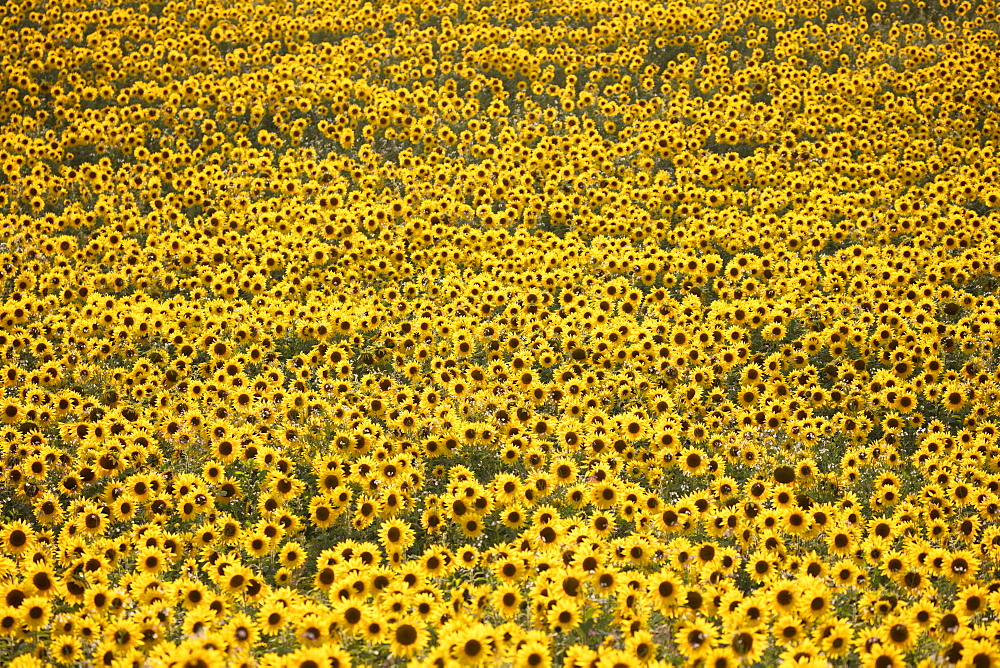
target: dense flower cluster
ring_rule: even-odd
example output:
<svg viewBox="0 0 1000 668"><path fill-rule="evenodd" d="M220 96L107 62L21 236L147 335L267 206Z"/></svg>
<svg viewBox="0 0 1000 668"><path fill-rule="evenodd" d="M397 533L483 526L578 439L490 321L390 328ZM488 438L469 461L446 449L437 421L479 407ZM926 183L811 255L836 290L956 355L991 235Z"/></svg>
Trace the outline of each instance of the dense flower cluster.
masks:
<svg viewBox="0 0 1000 668"><path fill-rule="evenodd" d="M1000 56L992 1L552 0L432 3L301 0L245 1L28 0L0 5L0 663L18 666L241 666L458 665L564 666L927 665L1000 665L1000 348L1000 155Z"/></svg>

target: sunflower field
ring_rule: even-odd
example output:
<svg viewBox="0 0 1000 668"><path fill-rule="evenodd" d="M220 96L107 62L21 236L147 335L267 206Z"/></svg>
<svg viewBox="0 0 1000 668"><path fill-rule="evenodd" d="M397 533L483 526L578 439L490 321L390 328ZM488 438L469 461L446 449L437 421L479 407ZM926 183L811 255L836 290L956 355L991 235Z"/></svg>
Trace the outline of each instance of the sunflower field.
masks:
<svg viewBox="0 0 1000 668"><path fill-rule="evenodd" d="M1000 666L1000 64L998 8L992 0L443 0L440 4L401 0L13 0L0 6L0 665L15 666L149 667L546 666L621 668L644 666Z"/></svg>

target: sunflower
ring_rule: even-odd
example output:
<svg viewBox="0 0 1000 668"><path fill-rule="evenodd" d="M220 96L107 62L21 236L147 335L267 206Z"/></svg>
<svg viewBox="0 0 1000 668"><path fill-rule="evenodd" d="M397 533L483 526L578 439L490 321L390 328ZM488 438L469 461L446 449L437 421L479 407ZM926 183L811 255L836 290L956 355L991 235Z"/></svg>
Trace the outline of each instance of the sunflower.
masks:
<svg viewBox="0 0 1000 668"><path fill-rule="evenodd" d="M549 629L556 633L566 633L571 631L577 627L581 621L581 613L579 603L573 599L565 598L557 598L553 606L549 608L546 614L546 621Z"/></svg>
<svg viewBox="0 0 1000 668"><path fill-rule="evenodd" d="M957 665L962 668L995 668L1000 666L1000 650L997 646L995 639L991 638L962 641L962 656Z"/></svg>
<svg viewBox="0 0 1000 668"><path fill-rule="evenodd" d="M65 591L62 578L58 576L48 567L44 565L44 562L35 562L35 565L24 571L23 575L25 584L30 584L33 594L50 598L58 596Z"/></svg>
<svg viewBox="0 0 1000 668"><path fill-rule="evenodd" d="M408 592L394 586L383 592L378 607L380 618L391 624L399 620L400 616L409 608L411 594Z"/></svg>
<svg viewBox="0 0 1000 668"><path fill-rule="evenodd" d="M757 629L763 625L769 615L769 611L766 606L765 599L759 596L750 596L739 603L735 610L731 611L728 617L730 621L730 626L735 629L752 630Z"/></svg>
<svg viewBox="0 0 1000 668"><path fill-rule="evenodd" d="M105 611L109 610L114 596L113 592L107 588L102 586L98 586L87 589L86 600L87 607L92 610L99 611Z"/></svg>
<svg viewBox="0 0 1000 668"><path fill-rule="evenodd" d="M326 608L315 607L294 621L295 627L295 637L301 642L308 646L320 646L328 639L332 623L336 621Z"/></svg>
<svg viewBox="0 0 1000 668"><path fill-rule="evenodd" d="M567 668L586 668L596 665L599 659L597 651L583 645L575 644L567 648L565 654L564 665Z"/></svg>
<svg viewBox="0 0 1000 668"><path fill-rule="evenodd" d="M508 527L514 529L519 529L524 526L527 521L527 515L522 505L516 503L506 507L500 511L500 518L503 524Z"/></svg>
<svg viewBox="0 0 1000 668"><path fill-rule="evenodd" d="M453 659L464 665L477 665L490 660L493 656L495 648L495 640L490 632L491 628L480 625L476 625L460 634L454 642L449 643L450 654Z"/></svg>
<svg viewBox="0 0 1000 668"><path fill-rule="evenodd" d="M306 553L303 547L300 543L293 541L288 541L281 549L278 556L279 563L285 568L294 569L302 566L305 561Z"/></svg>
<svg viewBox="0 0 1000 668"><path fill-rule="evenodd" d="M98 616L88 614L80 619L76 630L76 634L84 643L95 642L99 638L103 629L102 621Z"/></svg>
<svg viewBox="0 0 1000 668"><path fill-rule="evenodd" d="M777 577L778 570L772 556L763 551L759 551L749 556L745 563L745 568L747 573L751 579L759 583L765 583Z"/></svg>
<svg viewBox="0 0 1000 668"><path fill-rule="evenodd" d="M806 619L813 621L820 619L830 611L831 605L831 593L824 582L817 577L809 576L806 580L800 580L802 588L799 611Z"/></svg>
<svg viewBox="0 0 1000 668"><path fill-rule="evenodd" d="M239 545L242 535L242 527L239 521L225 515L221 515L218 519L219 540L226 545Z"/></svg>
<svg viewBox="0 0 1000 668"><path fill-rule="evenodd" d="M859 579L863 577L856 564L850 559L840 559L832 567L830 571L830 575L836 585L843 587L859 586Z"/></svg>
<svg viewBox="0 0 1000 668"><path fill-rule="evenodd" d="M453 562L451 553L446 549L428 548L425 552L421 559L421 565L425 573L431 577L441 577L447 575L451 570Z"/></svg>
<svg viewBox="0 0 1000 668"><path fill-rule="evenodd" d="M382 504L376 499L368 495L364 495L358 499L356 508L352 522L354 528L359 531L368 528L375 520L382 508Z"/></svg>
<svg viewBox="0 0 1000 668"><path fill-rule="evenodd" d="M625 645L624 649L635 659L642 663L646 663L655 657L657 645L651 632L647 630L637 630L625 639Z"/></svg>
<svg viewBox="0 0 1000 668"><path fill-rule="evenodd" d="M741 664L741 660L734 652L731 647L719 647L713 649L706 654L700 665L713 668L738 668Z"/></svg>
<svg viewBox="0 0 1000 668"><path fill-rule="evenodd" d="M625 541L621 549L627 559L635 566L645 566L652 560L653 552L650 542L641 536L634 535Z"/></svg>
<svg viewBox="0 0 1000 668"><path fill-rule="evenodd" d="M598 508L604 510L612 507L618 502L618 492L615 485L610 482L606 481L593 486L591 493L591 502Z"/></svg>
<svg viewBox="0 0 1000 668"><path fill-rule="evenodd" d="M957 593L954 605L955 609L962 615L967 617L971 617L981 612L986 612L990 593L988 588L980 584L972 584L963 588Z"/></svg>
<svg viewBox="0 0 1000 668"><path fill-rule="evenodd" d="M321 647L304 647L297 649L283 657L280 665L284 668L316 668L333 665L330 658L332 652L340 649L330 645ZM200 665L189 663L181 665Z"/></svg>
<svg viewBox="0 0 1000 668"><path fill-rule="evenodd" d="M156 574L167 568L168 562L163 553L158 548L152 547L144 547L136 553L136 565L137 569L145 573Z"/></svg>
<svg viewBox="0 0 1000 668"><path fill-rule="evenodd" d="M839 528L828 533L825 538L829 553L838 556L845 556L853 554L858 549L859 544L856 536L854 532L848 529Z"/></svg>
<svg viewBox="0 0 1000 668"><path fill-rule="evenodd" d="M909 606L906 611L905 616L906 621L924 631L933 628L941 614L934 602L926 598L922 598Z"/></svg>
<svg viewBox="0 0 1000 668"><path fill-rule="evenodd" d="M210 593L207 587L203 583L192 580L185 579L180 581L175 582L173 588L177 599L186 609L191 610L203 604L207 599Z"/></svg>
<svg viewBox="0 0 1000 668"><path fill-rule="evenodd" d="M245 566L238 564L233 564L225 568L224 572L218 579L218 583L221 589L226 592L231 594L235 594L243 592L247 589L253 576L253 571Z"/></svg>
<svg viewBox="0 0 1000 668"><path fill-rule="evenodd" d="M404 619L389 629L388 634L390 649L393 655L402 658L410 658L419 653L427 645L428 634L423 623L417 620Z"/></svg>
<svg viewBox="0 0 1000 668"><path fill-rule="evenodd" d="M849 621L844 619L835 618L816 629L816 635L819 639L822 648L830 657L843 657L852 651L855 635L854 631Z"/></svg>
<svg viewBox="0 0 1000 668"><path fill-rule="evenodd" d="M505 618L511 618L520 610L523 599L520 592L520 589L510 584L505 584L496 589L493 595L493 604L497 611Z"/></svg>
<svg viewBox="0 0 1000 668"><path fill-rule="evenodd" d="M943 572L946 578L955 583L961 585L975 581L977 573L979 569L979 559L973 556L970 550L958 550L951 553L946 557Z"/></svg>
<svg viewBox="0 0 1000 668"><path fill-rule="evenodd" d="M5 524L0 532L0 543L3 553L12 556L20 556L28 553L34 550L36 545L34 530L22 521L15 521L10 523Z"/></svg>
<svg viewBox="0 0 1000 668"><path fill-rule="evenodd" d="M945 408L952 412L961 412L966 404L966 393L960 388L954 387L950 387L941 392L942 402Z"/></svg>
<svg viewBox="0 0 1000 668"><path fill-rule="evenodd" d="M43 628L49 622L52 613L51 600L42 596L31 596L26 598L18 609L20 616L20 622L32 630Z"/></svg>
<svg viewBox="0 0 1000 668"><path fill-rule="evenodd" d="M710 624L701 620L696 620L683 625L677 630L676 639L678 651L684 656L692 660L700 659L706 656L715 646L717 642L717 630Z"/></svg>
<svg viewBox="0 0 1000 668"><path fill-rule="evenodd" d="M370 617L370 612L368 606L357 600L347 599L335 602L332 608L332 613L335 624L340 628L351 633L358 633L363 629Z"/></svg>
<svg viewBox="0 0 1000 668"><path fill-rule="evenodd" d="M655 526L661 531L665 533L669 533L681 531L690 523L684 514L678 512L678 509L671 507L665 507L655 518Z"/></svg>
<svg viewBox="0 0 1000 668"><path fill-rule="evenodd" d="M788 613L795 609L799 598L799 583L787 580L782 580L772 584L768 595L773 610L779 613Z"/></svg>
<svg viewBox="0 0 1000 668"><path fill-rule="evenodd" d="M12 424L19 421L24 414L24 410L20 404L15 401L8 401L0 405L0 420L5 423Z"/></svg>
<svg viewBox="0 0 1000 668"><path fill-rule="evenodd" d="M61 524L64 514L64 509L57 496L50 494L42 494L32 501L35 511L35 515L39 522L47 526L53 526ZM6 541L0 537L1 544L6 544Z"/></svg>
<svg viewBox="0 0 1000 668"><path fill-rule="evenodd" d="M477 538L483 534L485 527L481 519L476 516L469 516L464 518L463 518L459 525L461 531L464 538L469 539Z"/></svg>
<svg viewBox="0 0 1000 668"><path fill-rule="evenodd" d="M113 645L116 654L120 654L138 646L142 639L142 633L138 624L131 618L125 619L119 618L107 627L105 631L107 641Z"/></svg>
<svg viewBox="0 0 1000 668"><path fill-rule="evenodd" d="M292 583L293 575L292 570L286 567L280 567L275 572L273 578L274 584L280 587L287 587Z"/></svg>
<svg viewBox="0 0 1000 668"><path fill-rule="evenodd" d="M515 656L514 663L515 668L547 668L552 665L551 651L547 643L539 639L529 639L518 644Z"/></svg>
<svg viewBox="0 0 1000 668"><path fill-rule="evenodd" d="M367 619L364 624L359 626L363 638L370 643L381 643L385 641L387 631L387 627L383 622L372 619Z"/></svg>
<svg viewBox="0 0 1000 668"><path fill-rule="evenodd" d="M49 654L55 661L61 665L72 665L78 662L82 657L82 643L75 636L59 635L52 639L48 650Z"/></svg>
<svg viewBox="0 0 1000 668"><path fill-rule="evenodd" d="M260 557L269 553L272 547L272 542L268 536L261 530L250 531L243 535L243 548L246 552L255 557Z"/></svg>
<svg viewBox="0 0 1000 668"><path fill-rule="evenodd" d="M905 619L894 614L884 619L878 630L878 637L883 645L893 647L901 652L905 653L914 646L920 633L919 627L915 628Z"/></svg>
<svg viewBox="0 0 1000 668"><path fill-rule="evenodd" d="M613 534L617 528L617 524L612 514L604 512L598 512L591 517L588 521L588 525L591 529L593 534L599 538L604 538Z"/></svg>
<svg viewBox="0 0 1000 668"><path fill-rule="evenodd" d="M512 556L501 561L494 566L494 571L499 578L504 582L509 584L515 582L525 574L526 566L523 558Z"/></svg>
<svg viewBox="0 0 1000 668"><path fill-rule="evenodd" d="M445 525L444 517L441 510L437 508L429 507L422 512L421 517L421 525L426 532L434 534L441 531Z"/></svg>
<svg viewBox="0 0 1000 668"><path fill-rule="evenodd" d="M682 470L691 475L698 475L707 471L708 459L704 452L695 448L688 448L680 453L679 460Z"/></svg>
<svg viewBox="0 0 1000 668"><path fill-rule="evenodd" d="M605 563L605 557L601 547L600 543L593 542L589 544L584 544L579 550L575 550L571 559L571 565L581 570L585 573L592 573Z"/></svg>
<svg viewBox="0 0 1000 668"><path fill-rule="evenodd" d="M256 622L256 626L260 631L266 635L274 635L280 633L283 628L289 620L292 610L285 601L274 599L264 600L257 613Z"/></svg>
<svg viewBox="0 0 1000 668"><path fill-rule="evenodd" d="M782 520L779 526L786 533L793 535L805 535L810 529L810 522L805 511L794 507L792 508L786 508L781 515Z"/></svg>
<svg viewBox="0 0 1000 668"><path fill-rule="evenodd" d="M969 628L967 620L954 612L950 612L942 615L938 618L937 628L942 640L946 642L960 639Z"/></svg>
<svg viewBox="0 0 1000 668"><path fill-rule="evenodd" d="M0 607L0 637L6 637L8 638L17 637L23 633L23 625L21 621L21 614L18 608L8 605L4 605Z"/></svg>
<svg viewBox="0 0 1000 668"><path fill-rule="evenodd" d="M410 602L410 609L417 619L426 622L432 622L436 619L439 619L442 611L442 605L438 595L431 590L425 590L416 594Z"/></svg>
<svg viewBox="0 0 1000 668"><path fill-rule="evenodd" d="M87 504L77 513L75 526L78 531L86 535L93 536L100 536L107 528L108 524L108 520L101 508L93 504Z"/></svg>
<svg viewBox="0 0 1000 668"><path fill-rule="evenodd" d="M539 527L532 527L530 534L530 539L537 549L543 549L548 546L554 545L559 538L561 528L558 522L550 525L546 525Z"/></svg>
<svg viewBox="0 0 1000 668"><path fill-rule="evenodd" d="M865 668L901 668L907 665L907 663L902 652L897 648L879 643L872 645L869 652L862 654L861 661L861 665Z"/></svg>
<svg viewBox="0 0 1000 668"><path fill-rule="evenodd" d="M7 664L8 668L43 668L46 664L39 658L35 655L40 651L36 649L13 657L9 663ZM101 655L101 660L106 661L109 665L112 660L118 658L109 650ZM95 654L99 656L103 653L98 650ZM129 657L122 657L127 659Z"/></svg>
<svg viewBox="0 0 1000 668"><path fill-rule="evenodd" d="M782 614L772 623L772 633L776 644L780 646L787 647L792 646L799 642L805 635L805 624L798 616L786 614Z"/></svg>

